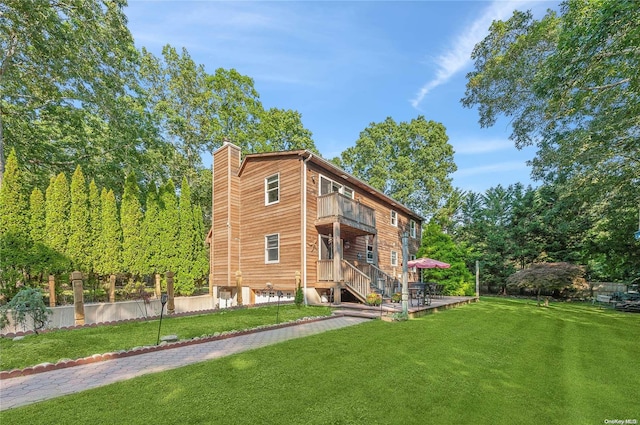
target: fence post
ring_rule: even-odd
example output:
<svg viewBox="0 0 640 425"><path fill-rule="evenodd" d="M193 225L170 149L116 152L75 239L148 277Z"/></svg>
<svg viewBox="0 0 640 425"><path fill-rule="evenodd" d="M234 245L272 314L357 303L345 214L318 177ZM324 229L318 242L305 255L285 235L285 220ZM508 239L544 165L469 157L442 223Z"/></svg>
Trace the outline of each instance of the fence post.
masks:
<svg viewBox="0 0 640 425"><path fill-rule="evenodd" d="M85 325L85 318L83 298L83 278L82 273L78 271L74 271L71 276L72 280L72 284L74 297L74 305L75 325Z"/></svg>
<svg viewBox="0 0 640 425"><path fill-rule="evenodd" d="M237 299L237 305L239 306L243 305L242 290L242 272L240 271L236 271L236 279Z"/></svg>
<svg viewBox="0 0 640 425"><path fill-rule="evenodd" d="M155 273L154 275L155 281L155 294L156 298L160 298L162 293L161 288L161 277L159 273Z"/></svg>
<svg viewBox="0 0 640 425"><path fill-rule="evenodd" d="M116 276L112 273L109 277L109 302L111 303L115 303L115 286Z"/></svg>
<svg viewBox="0 0 640 425"><path fill-rule="evenodd" d="M174 294L174 272L168 270L165 274L167 285L167 294L168 298L167 307L167 312L172 315L175 311Z"/></svg>
<svg viewBox="0 0 640 425"><path fill-rule="evenodd" d="M50 307L55 307L56 305L55 281L55 276L53 275L49 275L48 279L49 291L49 301Z"/></svg>

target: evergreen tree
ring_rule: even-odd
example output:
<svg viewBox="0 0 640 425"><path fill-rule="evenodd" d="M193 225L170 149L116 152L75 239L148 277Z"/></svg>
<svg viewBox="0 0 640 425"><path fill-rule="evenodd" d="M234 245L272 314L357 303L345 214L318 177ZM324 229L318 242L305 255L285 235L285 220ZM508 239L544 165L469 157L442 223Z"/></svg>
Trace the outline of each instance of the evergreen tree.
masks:
<svg viewBox="0 0 640 425"><path fill-rule="evenodd" d="M207 230L205 231L203 219L203 213L202 208L198 205L193 205L193 212L194 226L196 229L196 239L195 244L196 250L194 266L194 275L196 279L203 278L209 274L209 253L205 242Z"/></svg>
<svg viewBox="0 0 640 425"><path fill-rule="evenodd" d="M178 256L176 280L176 292L181 294L190 295L195 291L194 280L195 262L196 248L195 244L198 237L194 222L193 210L191 202L191 191L186 177L183 177L181 187L179 205L179 227Z"/></svg>
<svg viewBox="0 0 640 425"><path fill-rule="evenodd" d="M43 274L51 268L50 263L51 259L45 245L45 234L46 230L45 215L45 200L44 195L40 189L34 188L30 196L29 209L29 228L30 238L32 242L31 250L30 273L36 276L38 281L42 282L44 277Z"/></svg>
<svg viewBox="0 0 640 425"><path fill-rule="evenodd" d="M70 202L69 188L67 180L64 174L60 173L57 177L52 177L46 192L45 225L45 246L58 256L66 256L68 243L68 217ZM50 272L55 273L59 273L68 272L69 265L66 261L63 263L58 261L55 266Z"/></svg>
<svg viewBox="0 0 640 425"><path fill-rule="evenodd" d="M89 219L88 230L90 234L88 247L90 267L91 270L97 270L97 264L99 263L104 247L102 246L101 231L102 228L101 203L100 193L94 179L89 185Z"/></svg>
<svg viewBox="0 0 640 425"><path fill-rule="evenodd" d="M121 261L122 239L122 234L118 218L117 206L113 190L107 191L104 187L101 193L101 242L102 254L97 269L98 273L105 275L114 274L120 272L122 267Z"/></svg>
<svg viewBox="0 0 640 425"><path fill-rule="evenodd" d="M135 275L139 275L142 273L143 265L141 230L143 215L139 199L140 193L139 187L134 173L130 173L126 178L121 206L122 249L122 259L123 271Z"/></svg>
<svg viewBox="0 0 640 425"><path fill-rule="evenodd" d="M160 239L161 235L160 224L160 209L158 196L158 192L153 182L148 189L145 211L142 228L142 237L144 261L143 264L143 273L148 274L154 274L161 272L160 259Z"/></svg>
<svg viewBox="0 0 640 425"><path fill-rule="evenodd" d="M89 272L91 263L89 250L90 240L88 197L85 177L80 166L78 165L71 179L71 204L69 218L69 237L67 251L72 263L73 269L84 272Z"/></svg>
<svg viewBox="0 0 640 425"><path fill-rule="evenodd" d="M20 172L15 152L13 149L8 157L4 175L4 181L0 189L0 258L2 262L0 269L0 293L9 299L17 293L16 286L17 281L24 281L23 276L28 264L29 234L26 215L27 207L27 202L23 192Z"/></svg>
<svg viewBox="0 0 640 425"><path fill-rule="evenodd" d="M3 235L11 234L13 237L26 238L28 234L27 220L25 214L27 210L27 202L22 188L21 175L18 165L16 154L14 149L12 149L7 160L5 171L3 184L0 188L0 234Z"/></svg>
<svg viewBox="0 0 640 425"><path fill-rule="evenodd" d="M34 188L30 196L29 219L29 229L31 240L35 243L44 243L45 239L45 202L44 195L39 188Z"/></svg>
<svg viewBox="0 0 640 425"><path fill-rule="evenodd" d="M160 254L159 264L161 272L172 271L176 272L178 264L179 214L177 199L173 181L170 179L160 188L160 209L159 218L160 236L159 240Z"/></svg>

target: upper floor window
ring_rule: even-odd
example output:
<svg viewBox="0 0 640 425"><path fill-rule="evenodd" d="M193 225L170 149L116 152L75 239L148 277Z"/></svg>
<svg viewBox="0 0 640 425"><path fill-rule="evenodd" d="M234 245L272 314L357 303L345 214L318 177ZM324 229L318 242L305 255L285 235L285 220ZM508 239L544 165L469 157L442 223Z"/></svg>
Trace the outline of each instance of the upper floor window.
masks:
<svg viewBox="0 0 640 425"><path fill-rule="evenodd" d="M265 235L265 263L279 263L279 234Z"/></svg>
<svg viewBox="0 0 640 425"><path fill-rule="evenodd" d="M398 265L398 255L397 251L391 251L391 266L393 267L397 267Z"/></svg>
<svg viewBox="0 0 640 425"><path fill-rule="evenodd" d="M398 227L398 216L396 211L392 210L391 211L391 225L394 226Z"/></svg>
<svg viewBox="0 0 640 425"><path fill-rule="evenodd" d="M410 235L412 238L416 238L417 236L416 223L414 220L410 220Z"/></svg>
<svg viewBox="0 0 640 425"><path fill-rule="evenodd" d="M338 192L348 197L353 199L354 195L354 191L352 189L334 181L323 176L320 176L320 192L319 190L320 195L324 195L329 194L334 192Z"/></svg>
<svg viewBox="0 0 640 425"><path fill-rule="evenodd" d="M274 175L270 176L265 179L265 205L267 205L279 202L279 173Z"/></svg>

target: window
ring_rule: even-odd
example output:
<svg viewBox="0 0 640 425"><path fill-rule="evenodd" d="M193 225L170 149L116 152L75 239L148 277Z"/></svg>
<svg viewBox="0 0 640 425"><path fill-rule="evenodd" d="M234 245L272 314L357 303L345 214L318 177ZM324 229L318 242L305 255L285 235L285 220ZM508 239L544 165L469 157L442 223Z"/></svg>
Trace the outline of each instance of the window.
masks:
<svg viewBox="0 0 640 425"><path fill-rule="evenodd" d="M416 230L416 223L414 220L410 220L410 235L412 238L416 238L417 233Z"/></svg>
<svg viewBox="0 0 640 425"><path fill-rule="evenodd" d="M397 227L398 223L398 219L397 212L393 210L391 210L391 225Z"/></svg>
<svg viewBox="0 0 640 425"><path fill-rule="evenodd" d="M391 266L396 267L398 266L398 255L397 251L391 251Z"/></svg>
<svg viewBox="0 0 640 425"><path fill-rule="evenodd" d="M409 257L409 261L417 260L416 259L416 255L410 255ZM408 269L410 270L408 271L416 273L417 271L417 267L413 267Z"/></svg>
<svg viewBox="0 0 640 425"><path fill-rule="evenodd" d="M366 242L366 259L367 263L372 264L374 263L374 255L373 238L371 238L367 237Z"/></svg>
<svg viewBox="0 0 640 425"><path fill-rule="evenodd" d="M265 236L265 263L279 263L279 234L273 234Z"/></svg>
<svg viewBox="0 0 640 425"><path fill-rule="evenodd" d="M320 176L320 192L319 190L320 195L324 195L329 194L334 192L338 192L352 199L353 199L354 195L354 191L350 188L329 179L323 176Z"/></svg>
<svg viewBox="0 0 640 425"><path fill-rule="evenodd" d="M344 185L342 193L346 196L352 199L354 198L354 193L352 189L345 186Z"/></svg>
<svg viewBox="0 0 640 425"><path fill-rule="evenodd" d="M279 174L275 174L265 179L265 205L273 204L279 202Z"/></svg>

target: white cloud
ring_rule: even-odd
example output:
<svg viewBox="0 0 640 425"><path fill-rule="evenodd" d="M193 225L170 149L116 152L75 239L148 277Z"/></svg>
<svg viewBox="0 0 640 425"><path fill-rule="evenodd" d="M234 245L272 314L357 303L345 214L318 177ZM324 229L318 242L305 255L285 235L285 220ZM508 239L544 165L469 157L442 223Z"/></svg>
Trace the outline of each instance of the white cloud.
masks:
<svg viewBox="0 0 640 425"><path fill-rule="evenodd" d="M410 101L412 106L417 109L430 91L439 86L445 83L456 74L464 69L471 61L470 56L475 45L479 42L487 35L489 27L494 20L503 20L508 18L515 9L522 9L526 8L527 1L508 1L494 0L485 10L485 12L469 26L467 30L459 35L452 41L450 50L436 57L434 61L438 67L435 76L421 87L414 98Z"/></svg>

